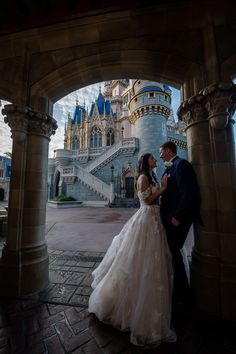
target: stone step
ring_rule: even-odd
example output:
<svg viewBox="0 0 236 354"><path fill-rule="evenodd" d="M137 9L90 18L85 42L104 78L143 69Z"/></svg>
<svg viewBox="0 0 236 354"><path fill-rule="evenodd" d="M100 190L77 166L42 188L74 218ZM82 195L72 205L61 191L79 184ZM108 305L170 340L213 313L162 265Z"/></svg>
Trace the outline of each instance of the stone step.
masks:
<svg viewBox="0 0 236 354"><path fill-rule="evenodd" d="M131 208L138 208L139 206L139 202L137 198L115 198L114 202L113 203L109 203L109 207L112 208L126 208L124 207Z"/></svg>

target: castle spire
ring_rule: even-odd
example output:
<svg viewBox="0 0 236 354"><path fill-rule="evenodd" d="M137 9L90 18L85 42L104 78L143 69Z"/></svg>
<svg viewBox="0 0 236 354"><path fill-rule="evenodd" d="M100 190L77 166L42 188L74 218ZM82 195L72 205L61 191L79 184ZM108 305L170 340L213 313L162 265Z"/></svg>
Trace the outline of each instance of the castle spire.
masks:
<svg viewBox="0 0 236 354"><path fill-rule="evenodd" d="M71 119L72 119L70 112L68 112L68 123L71 123Z"/></svg>

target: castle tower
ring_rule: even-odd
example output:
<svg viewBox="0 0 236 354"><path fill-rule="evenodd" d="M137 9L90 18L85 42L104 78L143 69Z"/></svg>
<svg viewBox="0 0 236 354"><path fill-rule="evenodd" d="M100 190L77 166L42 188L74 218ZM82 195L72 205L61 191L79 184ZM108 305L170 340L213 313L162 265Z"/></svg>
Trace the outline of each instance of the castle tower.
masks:
<svg viewBox="0 0 236 354"><path fill-rule="evenodd" d="M110 100L112 95L112 87L111 89L112 80L108 80L110 81L105 81L103 93L103 95L105 98L106 99Z"/></svg>
<svg viewBox="0 0 236 354"><path fill-rule="evenodd" d="M153 81L141 80L135 80L133 87L133 96L129 103L130 116L129 119L133 127L133 135L139 138L139 157L144 153L149 152L153 154L157 158L159 158L159 148L162 143L167 140L167 124L166 124L171 112L171 91L169 87L165 85Z"/></svg>
<svg viewBox="0 0 236 354"><path fill-rule="evenodd" d="M113 112L117 114L118 116L122 113L123 99L122 94L124 90L128 87L129 81L130 80L122 79L120 80L113 80L111 83L112 94L111 99L111 104Z"/></svg>

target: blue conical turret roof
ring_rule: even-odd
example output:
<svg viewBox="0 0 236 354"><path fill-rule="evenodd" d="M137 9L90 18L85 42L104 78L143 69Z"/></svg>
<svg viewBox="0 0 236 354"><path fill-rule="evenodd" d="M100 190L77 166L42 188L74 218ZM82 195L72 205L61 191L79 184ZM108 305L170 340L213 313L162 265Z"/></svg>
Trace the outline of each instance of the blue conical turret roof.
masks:
<svg viewBox="0 0 236 354"><path fill-rule="evenodd" d="M72 124L81 124L83 117L85 117L86 113L86 112L85 108L79 105L77 105L75 109L74 114L72 120Z"/></svg>

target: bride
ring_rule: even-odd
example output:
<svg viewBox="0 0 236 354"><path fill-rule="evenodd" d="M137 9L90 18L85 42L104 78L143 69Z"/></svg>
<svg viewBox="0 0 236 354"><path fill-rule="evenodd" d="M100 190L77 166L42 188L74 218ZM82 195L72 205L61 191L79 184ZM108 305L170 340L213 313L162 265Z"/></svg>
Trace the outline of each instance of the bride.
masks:
<svg viewBox="0 0 236 354"><path fill-rule="evenodd" d="M92 283L93 291L89 300L89 312L95 314L100 321L109 324L122 331L129 331L131 343L141 346L158 346L162 341L171 342L176 342L176 335L171 326L171 309L173 282L173 275L171 254L168 248L165 232L160 218L158 202L158 198L167 187L167 175L163 178L161 187L159 188L152 170L156 167L156 159L150 153L142 155L139 159L137 189L140 202L140 208L129 220L124 226L119 235L115 236L102 262L92 274L94 279Z"/></svg>

